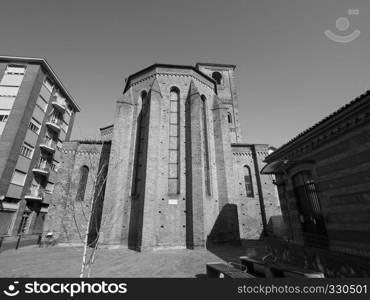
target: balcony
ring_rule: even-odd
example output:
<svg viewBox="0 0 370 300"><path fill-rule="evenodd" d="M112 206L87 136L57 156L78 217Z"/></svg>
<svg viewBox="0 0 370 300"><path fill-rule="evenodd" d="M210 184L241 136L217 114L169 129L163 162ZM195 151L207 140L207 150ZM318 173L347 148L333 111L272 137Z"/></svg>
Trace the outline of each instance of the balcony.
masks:
<svg viewBox="0 0 370 300"><path fill-rule="evenodd" d="M32 169L32 171L36 174L34 175L38 175L46 177L48 176L50 171L50 167L48 163L46 161L42 161L44 162L41 162Z"/></svg>
<svg viewBox="0 0 370 300"><path fill-rule="evenodd" d="M59 133L61 129L60 125L60 121L59 119L55 117L51 117L48 121L45 122L47 123L45 123L47 127L56 133L59 134Z"/></svg>
<svg viewBox="0 0 370 300"><path fill-rule="evenodd" d="M52 104L54 108L54 109L63 114L64 113L66 109L66 105L64 101L58 100L58 98L54 96L52 99Z"/></svg>
<svg viewBox="0 0 370 300"><path fill-rule="evenodd" d="M45 151L52 154L55 152L56 143L50 138L45 138L40 144L40 148Z"/></svg>
<svg viewBox="0 0 370 300"><path fill-rule="evenodd" d="M44 192L38 187L31 187L28 191L25 196L25 200L27 201L31 201L42 202L44 197Z"/></svg>

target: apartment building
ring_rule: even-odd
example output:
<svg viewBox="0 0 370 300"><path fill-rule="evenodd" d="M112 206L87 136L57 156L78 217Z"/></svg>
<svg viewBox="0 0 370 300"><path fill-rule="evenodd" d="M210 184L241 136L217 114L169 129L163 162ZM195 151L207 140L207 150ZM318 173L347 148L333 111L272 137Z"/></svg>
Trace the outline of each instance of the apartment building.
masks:
<svg viewBox="0 0 370 300"><path fill-rule="evenodd" d="M45 59L20 57L0 56L0 235L10 235L40 233L43 229L43 223L50 204L58 169L61 162L61 153L63 142L69 140L76 112L80 110L78 106L58 78Z"/></svg>

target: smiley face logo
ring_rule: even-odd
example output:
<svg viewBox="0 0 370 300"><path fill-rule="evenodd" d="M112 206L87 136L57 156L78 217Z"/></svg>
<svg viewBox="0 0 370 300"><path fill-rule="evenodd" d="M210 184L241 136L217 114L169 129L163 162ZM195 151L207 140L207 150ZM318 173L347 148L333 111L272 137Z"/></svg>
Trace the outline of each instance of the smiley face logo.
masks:
<svg viewBox="0 0 370 300"><path fill-rule="evenodd" d="M12 297L17 295L21 292L18 290L17 291L15 285L19 283L18 281L14 281L14 283L9 285L8 288L8 290L5 290L3 291L5 295Z"/></svg>
<svg viewBox="0 0 370 300"><path fill-rule="evenodd" d="M333 41L340 43L348 43L354 40L359 36L361 32L357 29L352 32L352 33L345 35L339 35L334 33L330 30L326 30L325 33L326 36ZM339 17L336 21L336 26L337 30L344 33L344 32L348 30L350 26L350 22L348 18L346 17ZM359 10L357 10L351 9L353 10L348 10L348 15L357 15L359 14Z"/></svg>

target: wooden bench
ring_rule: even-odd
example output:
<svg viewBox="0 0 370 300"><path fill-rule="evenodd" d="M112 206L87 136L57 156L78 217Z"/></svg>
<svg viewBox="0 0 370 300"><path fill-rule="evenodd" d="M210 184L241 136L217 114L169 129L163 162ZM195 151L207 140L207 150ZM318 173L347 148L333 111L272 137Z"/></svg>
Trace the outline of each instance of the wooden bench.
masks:
<svg viewBox="0 0 370 300"><path fill-rule="evenodd" d="M296 278L300 277L307 278L325 278L323 273L294 266L282 263L277 263L266 261L264 261L261 259L252 258L247 256L241 256L240 259L242 265L246 268L247 272L256 276L271 277L291 277Z"/></svg>
<svg viewBox="0 0 370 300"><path fill-rule="evenodd" d="M222 278L221 276L225 277L226 278L255 278L254 276L234 267L226 263L216 262L214 263L207 263L206 267L207 275L210 278Z"/></svg>

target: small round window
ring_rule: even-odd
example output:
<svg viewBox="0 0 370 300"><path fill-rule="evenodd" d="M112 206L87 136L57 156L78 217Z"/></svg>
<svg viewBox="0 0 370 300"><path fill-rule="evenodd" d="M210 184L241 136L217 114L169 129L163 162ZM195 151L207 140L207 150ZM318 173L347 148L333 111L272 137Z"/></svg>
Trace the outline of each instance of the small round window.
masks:
<svg viewBox="0 0 370 300"><path fill-rule="evenodd" d="M213 72L212 74L212 78L215 80L218 85L220 85L222 82L222 76L220 72Z"/></svg>

